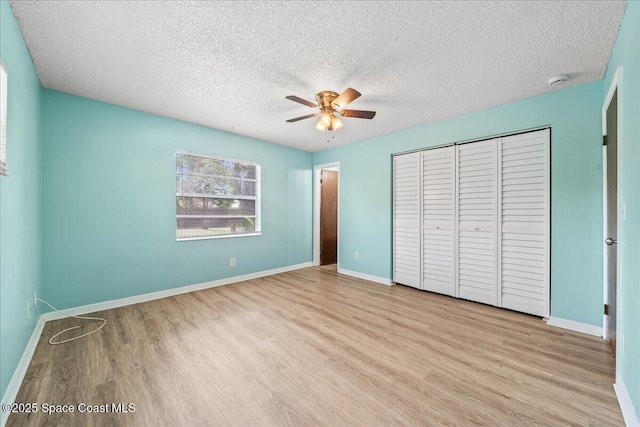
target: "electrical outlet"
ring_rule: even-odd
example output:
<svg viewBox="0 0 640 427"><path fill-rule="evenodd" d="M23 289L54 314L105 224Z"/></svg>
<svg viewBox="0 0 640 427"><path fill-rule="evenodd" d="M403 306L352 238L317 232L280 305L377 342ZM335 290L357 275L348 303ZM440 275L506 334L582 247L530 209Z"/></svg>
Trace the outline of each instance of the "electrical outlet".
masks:
<svg viewBox="0 0 640 427"><path fill-rule="evenodd" d="M231 258L230 261L230 265L231 267L235 267L236 265L236 260L235 258Z"/></svg>
<svg viewBox="0 0 640 427"><path fill-rule="evenodd" d="M27 304L27 319L29 320L31 317L32 308L32 304L33 303L29 302Z"/></svg>
<svg viewBox="0 0 640 427"><path fill-rule="evenodd" d="M35 308L37 305L37 292L34 292L33 295L33 307Z"/></svg>
<svg viewBox="0 0 640 427"><path fill-rule="evenodd" d="M355 259L359 259L359 252L356 251L355 254Z"/></svg>
<svg viewBox="0 0 640 427"><path fill-rule="evenodd" d="M626 341L624 333L621 332L620 334L620 338L621 350L623 356L626 355Z"/></svg>

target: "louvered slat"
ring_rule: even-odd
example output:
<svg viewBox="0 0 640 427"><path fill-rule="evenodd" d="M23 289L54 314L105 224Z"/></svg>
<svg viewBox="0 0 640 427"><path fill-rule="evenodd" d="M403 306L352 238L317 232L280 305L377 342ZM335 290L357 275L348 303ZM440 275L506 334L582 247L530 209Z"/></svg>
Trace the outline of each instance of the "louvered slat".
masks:
<svg viewBox="0 0 640 427"><path fill-rule="evenodd" d="M423 248L422 289L448 295L455 296L455 254L454 250L455 192L455 146L422 151L422 159L423 177L422 186L423 208L422 212L423 228Z"/></svg>
<svg viewBox="0 0 640 427"><path fill-rule="evenodd" d="M501 139L501 181L502 193L501 216L501 283L500 298L502 307L545 317L549 315L549 211L549 130L540 131L506 137Z"/></svg>
<svg viewBox="0 0 640 427"><path fill-rule="evenodd" d="M394 282L420 289L420 220L421 216L420 209L420 164L421 154L417 152L403 155L394 156L393 161L394 219L393 245L394 243L393 276Z"/></svg>
<svg viewBox="0 0 640 427"><path fill-rule="evenodd" d="M496 290L497 286L496 255L497 247L496 243L497 185L496 140L492 139L458 146L458 226L459 230L458 245L458 297L493 305L497 302Z"/></svg>

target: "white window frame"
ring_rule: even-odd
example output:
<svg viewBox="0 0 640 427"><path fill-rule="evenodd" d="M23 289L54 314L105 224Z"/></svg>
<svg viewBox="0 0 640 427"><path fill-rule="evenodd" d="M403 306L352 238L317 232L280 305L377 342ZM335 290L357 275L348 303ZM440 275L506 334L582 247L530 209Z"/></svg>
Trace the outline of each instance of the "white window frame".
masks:
<svg viewBox="0 0 640 427"><path fill-rule="evenodd" d="M3 63L0 59L0 175L9 176L7 165L7 121L8 116L7 109L8 103L7 99L8 85L8 73Z"/></svg>
<svg viewBox="0 0 640 427"><path fill-rule="evenodd" d="M240 237L261 236L261 167L259 163L250 161L228 158L224 157L207 155L181 150L176 150L174 154L174 162L177 155L185 155L210 159L240 163L246 165L251 165L256 167L256 176L255 180L256 190L256 196L250 196L224 195L218 195L214 198L228 198L250 200L255 200L255 231L250 233L241 233L217 235L197 237L181 238L177 238L177 221L179 217L177 213L177 203L176 206L176 241L184 241L203 240ZM185 196L206 197L200 194L180 193L176 192L176 197ZM230 179L237 179L224 176L219 178ZM212 175L205 175L207 176L216 177Z"/></svg>

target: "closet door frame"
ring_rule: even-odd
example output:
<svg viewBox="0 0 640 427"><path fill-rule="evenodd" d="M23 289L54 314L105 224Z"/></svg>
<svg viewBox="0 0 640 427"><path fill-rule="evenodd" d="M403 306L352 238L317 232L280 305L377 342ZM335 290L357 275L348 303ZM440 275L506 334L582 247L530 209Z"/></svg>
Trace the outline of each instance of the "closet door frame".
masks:
<svg viewBox="0 0 640 427"><path fill-rule="evenodd" d="M545 153L546 163L546 196L545 229L545 238L547 243L547 247L545 253L545 287L547 291L545 305L545 318L549 318L551 314L550 308L551 292L551 210L551 168L552 164L551 149L552 132L550 126L547 129L547 137Z"/></svg>

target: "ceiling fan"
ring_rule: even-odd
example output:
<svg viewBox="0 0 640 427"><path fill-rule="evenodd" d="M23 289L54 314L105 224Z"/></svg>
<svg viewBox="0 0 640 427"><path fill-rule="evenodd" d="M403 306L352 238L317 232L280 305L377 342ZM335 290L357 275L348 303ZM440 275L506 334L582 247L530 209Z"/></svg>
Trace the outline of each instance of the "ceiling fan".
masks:
<svg viewBox="0 0 640 427"><path fill-rule="evenodd" d="M317 104L292 95L285 98L312 108L320 108L319 112L287 120L286 121L291 123L305 119L315 117L321 115L320 119L316 125L316 129L323 131L331 131L340 129L343 125L338 116L357 118L371 119L375 116L376 112L372 111L352 110L344 109L345 106L361 96L359 92L352 88L348 88L341 94L331 91L325 91L319 92L316 96Z"/></svg>

